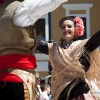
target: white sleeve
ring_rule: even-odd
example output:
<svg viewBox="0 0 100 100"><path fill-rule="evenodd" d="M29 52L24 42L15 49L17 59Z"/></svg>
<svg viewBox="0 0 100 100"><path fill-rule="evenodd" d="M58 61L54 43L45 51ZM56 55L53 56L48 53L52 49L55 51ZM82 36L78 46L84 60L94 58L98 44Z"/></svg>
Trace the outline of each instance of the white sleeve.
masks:
<svg viewBox="0 0 100 100"><path fill-rule="evenodd" d="M20 27L24 27L32 25L42 16L45 14L54 10L61 4L69 0L26 0L24 1L20 4L16 10L14 15L13 18L13 23L18 26Z"/></svg>

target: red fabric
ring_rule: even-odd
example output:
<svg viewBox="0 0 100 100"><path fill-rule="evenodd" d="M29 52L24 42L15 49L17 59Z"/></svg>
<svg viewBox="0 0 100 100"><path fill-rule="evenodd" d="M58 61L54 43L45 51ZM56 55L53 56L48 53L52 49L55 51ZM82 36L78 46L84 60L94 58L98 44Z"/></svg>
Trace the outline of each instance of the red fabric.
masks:
<svg viewBox="0 0 100 100"><path fill-rule="evenodd" d="M18 54L14 54L12 55L0 56L0 70L6 69L9 68L14 68L27 69L31 69L36 68L36 60L35 56L30 55Z"/></svg>
<svg viewBox="0 0 100 100"><path fill-rule="evenodd" d="M23 82L19 77L13 74L9 73L0 73L0 82L17 82L15 83L19 82Z"/></svg>
<svg viewBox="0 0 100 100"><path fill-rule="evenodd" d="M0 0L0 4L4 2L4 0Z"/></svg>
<svg viewBox="0 0 100 100"><path fill-rule="evenodd" d="M14 54L12 55L0 56L0 70L3 70L8 68L12 68L25 69L31 69L36 68L36 60L35 56L22 54ZM22 81L18 76L8 73L2 73L1 71L0 76L0 81L15 82L22 82Z"/></svg>

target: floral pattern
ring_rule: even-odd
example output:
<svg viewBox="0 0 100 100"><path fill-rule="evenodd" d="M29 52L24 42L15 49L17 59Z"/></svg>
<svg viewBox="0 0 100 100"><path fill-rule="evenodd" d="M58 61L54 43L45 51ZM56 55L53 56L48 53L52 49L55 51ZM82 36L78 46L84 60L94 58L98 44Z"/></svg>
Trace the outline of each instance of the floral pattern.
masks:
<svg viewBox="0 0 100 100"><path fill-rule="evenodd" d="M72 20L76 23L75 34L76 36L80 36L84 35L84 29L83 20L81 18L77 17L76 17Z"/></svg>

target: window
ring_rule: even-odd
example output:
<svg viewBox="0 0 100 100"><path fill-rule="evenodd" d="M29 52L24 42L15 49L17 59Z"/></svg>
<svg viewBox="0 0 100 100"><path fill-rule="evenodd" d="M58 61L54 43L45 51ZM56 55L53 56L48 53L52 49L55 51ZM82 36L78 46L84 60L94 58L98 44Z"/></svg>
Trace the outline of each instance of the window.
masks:
<svg viewBox="0 0 100 100"><path fill-rule="evenodd" d="M38 38L42 40L45 40L45 19L39 19L35 24L36 29L36 33L37 37Z"/></svg>
<svg viewBox="0 0 100 100"><path fill-rule="evenodd" d="M37 38L47 41L49 41L49 21L48 14L46 14L43 16L39 19L38 19L36 23L35 22L36 30Z"/></svg>

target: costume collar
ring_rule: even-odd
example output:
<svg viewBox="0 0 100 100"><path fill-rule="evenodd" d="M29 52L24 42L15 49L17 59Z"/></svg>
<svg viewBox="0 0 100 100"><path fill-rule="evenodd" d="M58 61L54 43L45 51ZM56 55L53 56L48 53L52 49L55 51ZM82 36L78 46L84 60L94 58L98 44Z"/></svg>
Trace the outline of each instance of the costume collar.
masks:
<svg viewBox="0 0 100 100"><path fill-rule="evenodd" d="M67 43L63 40L60 41L61 48L62 47L65 49L71 45L75 40L74 38L71 42L70 40L70 43Z"/></svg>

